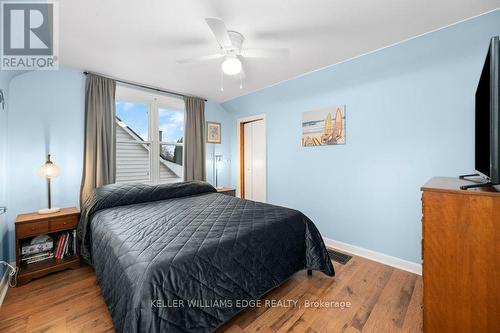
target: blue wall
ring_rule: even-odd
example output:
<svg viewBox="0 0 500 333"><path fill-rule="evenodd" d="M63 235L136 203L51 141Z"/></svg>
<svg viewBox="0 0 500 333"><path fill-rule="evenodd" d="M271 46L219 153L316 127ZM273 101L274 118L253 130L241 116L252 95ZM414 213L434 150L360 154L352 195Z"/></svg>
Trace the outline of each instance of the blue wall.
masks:
<svg viewBox="0 0 500 333"><path fill-rule="evenodd" d="M9 94L10 82L12 78L22 73L18 71L6 71L0 70L0 89L3 91L5 100L5 109L0 108L0 206L6 206L6 163L7 138L7 124L9 103L10 101ZM0 215L0 260L8 260L8 236L6 220L6 215ZM4 267L0 265L0 279L3 275Z"/></svg>
<svg viewBox="0 0 500 333"><path fill-rule="evenodd" d="M16 258L13 250L14 238L14 229L13 222L17 214L35 211L47 206L47 194L46 181L37 176L37 171L46 159L46 154L50 151L54 162L61 168L61 175L53 181L53 206L65 207L78 206L83 156L84 86L84 78L80 71L35 71L17 76L11 81L10 88L7 133L9 141L7 151L7 205L9 209L7 216L10 233L9 249L11 261Z"/></svg>
<svg viewBox="0 0 500 333"><path fill-rule="evenodd" d="M235 142L233 134L235 126L235 118L217 103L208 101L205 107L205 117L206 121L218 122L221 123L221 144L207 144L206 148L207 152L207 180L215 187L214 164L213 155L222 155L221 160L217 165L218 175L218 186L223 186L232 187L234 184L231 174L233 161L232 158L233 146Z"/></svg>
<svg viewBox="0 0 500 333"><path fill-rule="evenodd" d="M268 202L300 209L314 221L325 237L380 252L414 262L420 262L421 215L419 187L432 176L455 176L473 171L473 147L474 93L491 35L500 35L500 10L442 30L375 52L227 102L222 105L237 118L265 112L267 119L268 179L267 190ZM347 126L347 145L301 148L301 116L303 112L340 104L346 104ZM233 180L237 172L233 167Z"/></svg>

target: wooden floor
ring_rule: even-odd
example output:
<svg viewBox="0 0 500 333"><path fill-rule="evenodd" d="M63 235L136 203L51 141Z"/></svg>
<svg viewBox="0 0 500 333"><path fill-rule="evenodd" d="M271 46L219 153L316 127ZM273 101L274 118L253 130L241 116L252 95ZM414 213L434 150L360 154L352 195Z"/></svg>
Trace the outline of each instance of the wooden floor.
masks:
<svg viewBox="0 0 500 333"><path fill-rule="evenodd" d="M421 332L422 322L422 278L416 275L355 256L346 266L335 263L336 278L329 278L320 273L314 272L312 277L307 277L305 272L299 272L283 285L266 295L262 301L269 300L298 300L297 306L263 307L246 309L219 329L218 332L382 332ZM109 313L101 295L92 268L83 267L77 270L61 272L31 282L27 285L9 290L0 312L0 332L113 332L113 325ZM326 308L327 304L335 306L335 302L351 302L350 308ZM310 302L323 300L324 304L314 304ZM304 307L309 300L309 307Z"/></svg>

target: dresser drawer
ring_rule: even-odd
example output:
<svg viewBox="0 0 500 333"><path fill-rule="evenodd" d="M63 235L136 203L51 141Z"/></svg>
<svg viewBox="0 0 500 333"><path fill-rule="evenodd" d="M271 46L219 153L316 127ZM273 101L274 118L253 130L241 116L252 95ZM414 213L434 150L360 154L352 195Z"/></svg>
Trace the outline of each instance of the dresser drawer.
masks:
<svg viewBox="0 0 500 333"><path fill-rule="evenodd" d="M27 223L23 223L16 226L17 230L17 238L25 238L31 236L35 236L41 234L47 233L49 230L49 222L48 220L44 220L42 221L33 222Z"/></svg>
<svg viewBox="0 0 500 333"><path fill-rule="evenodd" d="M49 220L49 228L50 232L53 232L63 230L76 229L78 220L76 216L66 216L68 217L53 218Z"/></svg>

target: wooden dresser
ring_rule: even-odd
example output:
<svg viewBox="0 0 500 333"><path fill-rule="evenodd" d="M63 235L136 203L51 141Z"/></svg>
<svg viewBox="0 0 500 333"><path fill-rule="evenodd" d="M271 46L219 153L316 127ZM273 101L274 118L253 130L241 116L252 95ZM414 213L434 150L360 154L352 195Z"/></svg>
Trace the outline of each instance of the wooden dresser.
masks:
<svg viewBox="0 0 500 333"><path fill-rule="evenodd" d="M236 190L233 188L224 187L223 187L216 188L217 192L220 193L225 194L231 196L236 196Z"/></svg>
<svg viewBox="0 0 500 333"><path fill-rule="evenodd" d="M472 189L465 191L459 189L461 185L473 184L473 182L454 178L434 177L422 187L422 236L422 254L424 293L423 300L424 332L435 333L456 332L500 332L500 191L493 188Z"/></svg>

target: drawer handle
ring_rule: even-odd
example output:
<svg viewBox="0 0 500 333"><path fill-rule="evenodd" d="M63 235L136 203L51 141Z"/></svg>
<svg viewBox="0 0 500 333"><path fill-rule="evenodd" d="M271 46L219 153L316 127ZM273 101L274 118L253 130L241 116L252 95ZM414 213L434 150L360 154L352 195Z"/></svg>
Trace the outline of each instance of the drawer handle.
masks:
<svg viewBox="0 0 500 333"><path fill-rule="evenodd" d="M35 227L31 227L31 231L35 231Z"/></svg>
<svg viewBox="0 0 500 333"><path fill-rule="evenodd" d="M63 221L63 225L67 225L67 224L66 220L64 223Z"/></svg>

